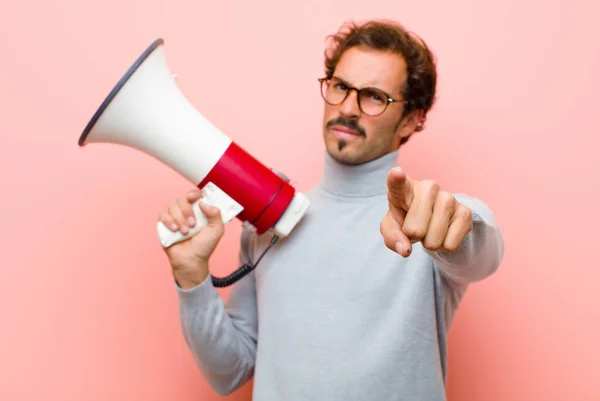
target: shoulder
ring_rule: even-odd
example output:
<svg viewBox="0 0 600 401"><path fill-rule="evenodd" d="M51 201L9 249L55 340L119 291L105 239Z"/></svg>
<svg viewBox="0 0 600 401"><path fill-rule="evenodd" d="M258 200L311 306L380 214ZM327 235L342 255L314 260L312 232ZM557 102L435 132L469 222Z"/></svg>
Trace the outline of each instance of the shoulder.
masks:
<svg viewBox="0 0 600 401"><path fill-rule="evenodd" d="M240 235L240 251L246 261L252 261L270 244L273 237L273 234L269 232L259 235L251 229L243 228Z"/></svg>

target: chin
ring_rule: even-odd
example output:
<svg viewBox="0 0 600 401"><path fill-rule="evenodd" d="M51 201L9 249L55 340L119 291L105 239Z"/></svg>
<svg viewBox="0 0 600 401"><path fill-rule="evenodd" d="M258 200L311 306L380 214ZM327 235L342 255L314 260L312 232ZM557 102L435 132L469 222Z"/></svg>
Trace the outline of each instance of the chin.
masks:
<svg viewBox="0 0 600 401"><path fill-rule="evenodd" d="M333 141L328 143L327 150L328 154L335 160L341 163L351 165L355 165L360 164L364 162L364 155L360 152L352 148L350 144L346 144L342 141Z"/></svg>

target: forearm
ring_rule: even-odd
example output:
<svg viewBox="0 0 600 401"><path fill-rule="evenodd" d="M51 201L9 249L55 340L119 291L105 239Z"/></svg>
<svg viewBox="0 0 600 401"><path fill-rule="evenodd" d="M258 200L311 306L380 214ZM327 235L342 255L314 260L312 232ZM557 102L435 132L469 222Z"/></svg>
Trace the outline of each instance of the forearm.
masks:
<svg viewBox="0 0 600 401"><path fill-rule="evenodd" d="M454 282L462 284L481 280L493 274L499 267L504 251L504 241L498 224L494 215L487 205L475 198L468 197L464 195L456 195L457 200L471 209L473 221L473 227L466 237L458 250L453 252L425 250L434 261L444 275Z"/></svg>
<svg viewBox="0 0 600 401"><path fill-rule="evenodd" d="M185 340L199 369L206 380L216 392L222 395L230 393L241 386L252 377L255 358L255 342L252 333L245 331L237 326L232 318L226 311L225 306L220 296L212 284L210 277L207 273L204 280L195 285L186 288L178 287L181 325ZM182 278L184 285L191 285L199 279L200 275L193 275Z"/></svg>

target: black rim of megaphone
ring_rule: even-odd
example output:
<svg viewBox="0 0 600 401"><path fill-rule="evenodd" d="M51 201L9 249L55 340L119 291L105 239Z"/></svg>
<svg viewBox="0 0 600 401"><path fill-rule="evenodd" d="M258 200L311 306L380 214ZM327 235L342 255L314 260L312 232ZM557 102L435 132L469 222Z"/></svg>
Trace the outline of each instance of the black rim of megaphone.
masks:
<svg viewBox="0 0 600 401"><path fill-rule="evenodd" d="M142 64L152 53L155 49L164 44L164 39L158 38L142 53L114 87L90 120L85 128L78 141L78 146L84 146L86 138L100 117L125 84Z"/></svg>

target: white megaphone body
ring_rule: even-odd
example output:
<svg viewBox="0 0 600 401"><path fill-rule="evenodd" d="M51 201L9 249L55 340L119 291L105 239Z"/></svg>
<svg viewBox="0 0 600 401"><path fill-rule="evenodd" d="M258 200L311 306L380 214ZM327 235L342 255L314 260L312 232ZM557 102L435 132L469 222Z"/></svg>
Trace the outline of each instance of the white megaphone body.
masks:
<svg viewBox="0 0 600 401"><path fill-rule="evenodd" d="M309 206L309 200L294 188L285 177L266 167L219 130L194 108L178 88L165 60L163 39L157 39L141 54L109 94L86 126L78 141L79 147L91 143L110 143L128 146L143 152L166 164L202 190L203 196L201 200L220 209L223 222L227 223L236 217L247 227L259 234L272 231L275 238L287 236L302 218ZM196 234L207 222L196 201L193 207L197 223L186 235L171 231L161 222L157 222L157 234L161 245L167 248ZM230 285L256 266L245 265L229 277L222 279L213 278L213 282L219 286Z"/></svg>

